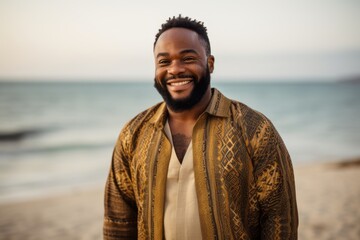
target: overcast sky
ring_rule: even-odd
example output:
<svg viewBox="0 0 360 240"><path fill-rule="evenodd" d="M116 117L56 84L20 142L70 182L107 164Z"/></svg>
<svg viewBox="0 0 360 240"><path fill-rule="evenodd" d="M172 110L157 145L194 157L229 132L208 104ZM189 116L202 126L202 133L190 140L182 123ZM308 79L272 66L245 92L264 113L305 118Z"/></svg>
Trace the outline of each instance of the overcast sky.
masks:
<svg viewBox="0 0 360 240"><path fill-rule="evenodd" d="M152 47L154 36L162 23L170 16L181 14L203 21L207 27L212 47L212 52L216 59L214 77L220 80L279 79L283 80L304 79L320 79L331 80L360 75L360 0L285 0L243 1L239 0L203 1L190 0L174 1L132 1L110 0L106 1L76 0L0 0L0 80L20 79L63 80L82 79L115 80L152 80L154 73Z"/></svg>

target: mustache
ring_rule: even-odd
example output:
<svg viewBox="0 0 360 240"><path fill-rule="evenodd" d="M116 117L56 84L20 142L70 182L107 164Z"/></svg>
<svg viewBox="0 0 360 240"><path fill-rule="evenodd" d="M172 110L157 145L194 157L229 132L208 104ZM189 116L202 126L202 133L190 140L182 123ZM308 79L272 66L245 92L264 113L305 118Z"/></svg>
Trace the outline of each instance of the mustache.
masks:
<svg viewBox="0 0 360 240"><path fill-rule="evenodd" d="M164 78L162 82L165 83L170 80L175 79L188 78L192 78L190 79L195 80L195 76L188 74L182 74L178 75L174 75L166 78Z"/></svg>

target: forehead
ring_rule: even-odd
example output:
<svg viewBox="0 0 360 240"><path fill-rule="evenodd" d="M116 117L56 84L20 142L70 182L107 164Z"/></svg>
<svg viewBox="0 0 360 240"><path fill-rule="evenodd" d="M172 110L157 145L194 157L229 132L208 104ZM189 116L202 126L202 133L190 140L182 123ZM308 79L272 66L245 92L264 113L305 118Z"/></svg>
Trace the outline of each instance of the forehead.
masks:
<svg viewBox="0 0 360 240"><path fill-rule="evenodd" d="M183 28L171 28L160 35L160 36L155 46L154 51L155 55L161 52L181 51L187 49L192 49L200 53L205 53L205 49L204 45L202 41L197 33L191 30Z"/></svg>

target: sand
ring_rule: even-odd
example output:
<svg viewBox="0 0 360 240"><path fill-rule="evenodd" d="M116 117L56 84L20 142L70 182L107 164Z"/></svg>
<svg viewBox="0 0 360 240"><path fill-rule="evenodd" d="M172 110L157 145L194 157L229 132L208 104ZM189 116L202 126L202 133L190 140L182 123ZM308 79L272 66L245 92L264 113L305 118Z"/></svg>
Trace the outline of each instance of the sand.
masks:
<svg viewBox="0 0 360 240"><path fill-rule="evenodd" d="M295 169L296 186L298 207L300 224L299 227L299 239L304 240L310 239L359 240L360 238L360 159L356 159L345 164L333 164L299 167Z"/></svg>
<svg viewBox="0 0 360 240"><path fill-rule="evenodd" d="M318 240L327 239L345 240L360 239L360 158L343 164L321 164L295 167L298 206L300 223L299 228L299 240L305 240L314 239ZM91 190L76 191L44 198L29 200L21 202L5 203L0 203L0 239L8 240L17 239L27 240L58 239L84 239L88 240L102 239L103 193L103 189L98 187Z"/></svg>

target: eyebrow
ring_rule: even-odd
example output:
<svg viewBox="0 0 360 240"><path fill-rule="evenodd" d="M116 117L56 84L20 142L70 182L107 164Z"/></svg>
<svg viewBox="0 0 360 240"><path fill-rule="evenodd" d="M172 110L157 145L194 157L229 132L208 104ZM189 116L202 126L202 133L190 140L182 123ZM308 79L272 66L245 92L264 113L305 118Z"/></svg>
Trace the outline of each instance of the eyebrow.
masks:
<svg viewBox="0 0 360 240"><path fill-rule="evenodd" d="M182 50L180 53L180 54L193 53L197 55L199 55L198 52L193 49L184 49L186 50ZM158 53L156 57L157 58L162 57L166 57L170 55L169 53L164 52L162 53Z"/></svg>

